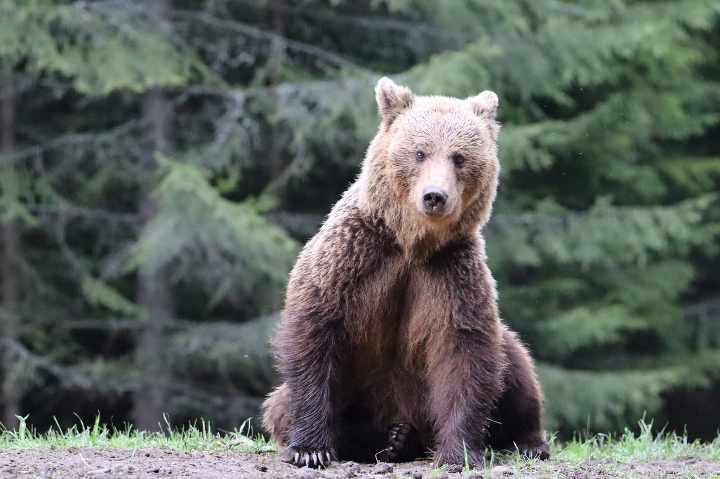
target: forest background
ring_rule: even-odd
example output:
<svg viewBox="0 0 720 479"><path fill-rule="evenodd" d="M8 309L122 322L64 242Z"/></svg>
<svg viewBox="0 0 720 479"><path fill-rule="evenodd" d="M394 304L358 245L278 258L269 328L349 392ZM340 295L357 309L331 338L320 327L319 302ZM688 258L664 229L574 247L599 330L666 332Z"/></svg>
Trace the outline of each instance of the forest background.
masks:
<svg viewBox="0 0 720 479"><path fill-rule="evenodd" d="M502 182L494 216L485 232L504 319L521 334L534 352L546 394L547 428L567 437L578 431L618 431L644 416L695 437L715 437L720 419L720 367L720 3L702 0L510 0L362 0L0 0L0 402L3 425L13 428L19 414L39 429L100 417L108 423L156 430L166 420L178 426L201 417L230 430L256 414L263 396L276 380L266 342L277 320L289 269L302 246L358 171L366 147L378 124L371 88L385 74L421 93L468 96L490 88L500 96Z"/></svg>

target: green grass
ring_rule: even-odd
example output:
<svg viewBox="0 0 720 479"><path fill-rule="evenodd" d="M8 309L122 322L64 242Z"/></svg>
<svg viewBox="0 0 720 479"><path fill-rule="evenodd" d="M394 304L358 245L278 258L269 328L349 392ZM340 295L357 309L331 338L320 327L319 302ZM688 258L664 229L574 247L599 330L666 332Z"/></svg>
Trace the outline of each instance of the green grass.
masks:
<svg viewBox="0 0 720 479"><path fill-rule="evenodd" d="M662 431L653 432L653 423L642 420L639 423L639 434L627 429L624 433L618 436L603 434L597 434L588 438L578 439L560 444L553 444L554 457L558 460L573 462L592 460L611 459L619 461L642 461L688 457L716 460L720 460L720 436L710 442L705 442L698 440L691 441L684 435Z"/></svg>
<svg viewBox="0 0 720 479"><path fill-rule="evenodd" d="M0 448L64 448L75 447L130 448L163 448L184 451L207 451L230 450L241 452L269 452L277 450L275 445L258 434L253 433L248 420L233 432L218 432L213 430L207 422L202 421L198 424L181 429L172 429L166 424L161 432L150 432L138 431L129 427L122 429L111 429L100 423L99 417L91 426L80 422L67 430L58 426L44 432L29 430L25 418L20 418L19 425L15 431L0 430ZM663 460L689 457L720 461L720 437L711 442L689 441L686 436L660 431L654 433L651 422L639 421L639 434L628 430L618 436L599 434L562 443L552 439L553 462L579 463L591 460L611 459L620 462ZM522 459L519 455L501 455L491 454L489 465L502 463L517 467L532 465L535 461Z"/></svg>
<svg viewBox="0 0 720 479"><path fill-rule="evenodd" d="M137 431L129 426L123 429L111 429L100 423L99 416L92 425L87 425L80 421L75 425L66 429L57 426L43 433L29 429L26 424L26 418L19 418L19 426L14 430L0 429L0 448L68 448L72 447L125 448L133 449L140 448L162 448L183 451L205 451L234 450L240 452L266 452L276 450L274 444L266 440L259 434L254 434L249 421L244 422L239 428L231 432L218 432L213 430L207 422L203 421L181 429L173 429L167 424L158 432Z"/></svg>
<svg viewBox="0 0 720 479"><path fill-rule="evenodd" d="M649 477L663 471L663 465L651 471L634 472L627 466L656 461L670 461L690 458L711 461L720 461L720 436L710 442L697 440L691 441L684 435L662 431L653 431L653 423L640 420L638 433L627 429L620 435L598 434L561 443L555 439L551 440L552 457L550 461L528 460L518 455L491 455L489 462L484 467L485 472L484 477L492 477L491 471L494 465L502 465L509 468L515 476L524 476L529 471L535 471L533 477L566 477L568 474L558 474L558 469L562 469L571 475L574 470L581 476L590 475L621 477L629 479ZM700 478L694 472L681 465L679 477ZM594 464L594 468L586 469L588 464ZM720 476L712 475L712 479L720 479Z"/></svg>

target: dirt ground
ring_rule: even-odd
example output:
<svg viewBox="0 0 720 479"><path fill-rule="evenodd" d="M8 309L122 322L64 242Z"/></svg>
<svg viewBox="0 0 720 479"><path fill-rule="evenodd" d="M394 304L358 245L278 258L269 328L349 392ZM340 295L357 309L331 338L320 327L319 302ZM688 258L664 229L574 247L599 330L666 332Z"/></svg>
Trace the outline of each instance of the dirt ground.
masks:
<svg viewBox="0 0 720 479"><path fill-rule="evenodd" d="M184 453L170 450L148 449L70 449L7 450L0 452L0 478L152 478L175 477L230 478L297 478L301 479L322 478L446 478L552 478L666 478L694 477L699 478L720 478L720 463L689 458L674 460L629 464L607 461L598 461L576 464L551 461L527 466L498 465L493 468L468 472L434 469L428 461L399 464L376 464L336 463L326 470L299 469L281 462L276 454L246 454L229 451L212 453L198 452Z"/></svg>

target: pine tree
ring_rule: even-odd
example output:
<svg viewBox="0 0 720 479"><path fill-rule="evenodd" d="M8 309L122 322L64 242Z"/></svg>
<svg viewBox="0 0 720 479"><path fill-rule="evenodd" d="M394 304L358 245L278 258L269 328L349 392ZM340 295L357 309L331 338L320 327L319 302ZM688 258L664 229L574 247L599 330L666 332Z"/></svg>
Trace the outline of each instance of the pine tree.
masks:
<svg viewBox="0 0 720 479"><path fill-rule="evenodd" d="M34 363L43 362L26 347L26 338L32 335L37 324L35 316L47 311L46 295L27 296L27 306L21 303L20 285L41 290L58 287L45 282L46 271L21 256L23 231L33 235L43 230L64 229L66 218L60 218L60 223L37 214L46 209L56 209L64 217L68 208L67 197L52 184L53 170L63 161L50 159L46 165L43 158L16 150L16 119L22 120L16 109L23 92L15 92L15 84L23 80L42 92L47 75L55 82L52 87L63 94L72 94L72 90L89 95L101 95L120 88L138 88L157 82L177 83L186 67L180 57L158 43L152 35L143 36L132 30L119 28L110 21L112 14L105 8L77 3L49 2L19 2L4 0L0 5L3 45L0 49L0 62L3 67L3 167L3 278L5 371L3 384L4 424L10 428L14 423L14 416L21 412L20 402L22 395L36 380ZM85 275L83 261L73 254L62 231L59 246L74 268L72 274ZM139 50L143 51L151 67L143 70L132 56ZM98 54L110 55L108 61L100 62ZM124 21L125 12L120 11L115 19ZM88 285L88 277L72 278ZM167 67L163 70L158 68L161 57ZM30 124L31 129L38 129L38 124ZM39 251L30 251L29 255L36 255Z"/></svg>
<svg viewBox="0 0 720 479"><path fill-rule="evenodd" d="M149 16L140 2L18 2L5 0L0 4L1 58L15 77L25 81L25 90L18 92L16 103L24 102L23 114L17 114L17 144L2 151L3 181L2 209L5 231L19 239L21 232L34 239L26 249L27 302L15 322L5 321L3 350L13 355L7 371L4 403L11 419L17 411L13 399L44 383L43 395L62 397L79 388L97 395L134 394L136 423L144 428L155 428L167 406L169 373L163 354L171 333L205 318L211 310L223 317L240 313L252 315L275 308L297 245L260 215L271 199L232 201L222 196L236 183L228 169L236 160L237 100L229 93L198 102L194 87L217 89L225 84L186 41L196 41L182 23L173 28L172 10ZM16 310L17 282L5 280L19 269L15 262L4 262L4 312ZM22 243L4 242L6 255L15 256ZM184 132L170 149L171 130L177 126ZM23 232L15 227L19 210L27 219ZM190 384L172 398L182 400L181 394L197 394ZM53 414L36 406L33 415ZM170 114L180 107L184 114Z"/></svg>

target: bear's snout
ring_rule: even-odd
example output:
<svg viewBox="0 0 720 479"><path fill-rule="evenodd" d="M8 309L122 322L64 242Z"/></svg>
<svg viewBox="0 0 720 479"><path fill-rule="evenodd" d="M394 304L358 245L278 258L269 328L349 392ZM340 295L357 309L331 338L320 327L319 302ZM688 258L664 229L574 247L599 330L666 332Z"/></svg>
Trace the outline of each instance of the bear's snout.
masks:
<svg viewBox="0 0 720 479"><path fill-rule="evenodd" d="M423 189L422 196L422 201L424 212L429 215L438 216L445 213L446 206L448 197L448 193L437 187L433 186L430 186Z"/></svg>

